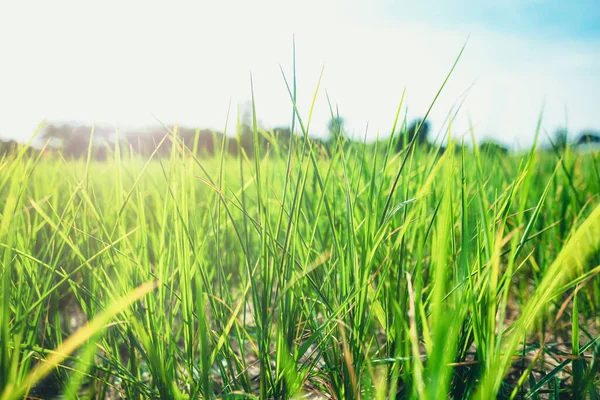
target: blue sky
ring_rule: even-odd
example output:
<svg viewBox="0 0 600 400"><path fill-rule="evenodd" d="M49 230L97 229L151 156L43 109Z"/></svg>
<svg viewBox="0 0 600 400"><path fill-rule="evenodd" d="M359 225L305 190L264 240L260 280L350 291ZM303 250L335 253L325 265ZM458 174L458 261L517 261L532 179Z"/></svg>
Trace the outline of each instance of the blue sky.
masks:
<svg viewBox="0 0 600 400"><path fill-rule="evenodd" d="M306 117L322 67L325 71L310 129L314 135L324 135L329 114L325 90L346 120L348 127L356 136L388 135L402 92L406 88L405 110L410 120L423 115L465 41L469 38L465 53L430 116L434 131L442 130L444 119L462 103L451 129L456 137L466 133L472 123L477 138L492 137L513 146L530 145L540 111L544 108L544 127L549 133L566 124L574 134L585 128L600 129L600 27L600 2L514 1L419 2L377 1L235 1L213 2L183 1L107 1L96 3L60 0L55 2L3 2L0 6L0 53L6 62L0 63L0 137L27 139L40 121L74 120L83 123L108 123L124 131L136 126L156 125L155 117L166 123L223 129L230 101L243 110L250 97L249 73L253 74L259 120L268 127L290 123L291 106L278 65L290 74L292 35L296 37L300 112Z"/></svg>
<svg viewBox="0 0 600 400"><path fill-rule="evenodd" d="M600 37L600 4L597 0L557 1L522 0L478 1L435 1L427 0L419 2L412 2L408 5L400 2L382 2L380 10L389 9L393 12L387 13L390 22L401 20L407 21L418 15L432 23L440 24L445 27L452 28L465 25L474 30L482 27L499 31L518 33L527 37L547 39L549 35L556 38L587 39ZM381 15L387 14L382 11Z"/></svg>

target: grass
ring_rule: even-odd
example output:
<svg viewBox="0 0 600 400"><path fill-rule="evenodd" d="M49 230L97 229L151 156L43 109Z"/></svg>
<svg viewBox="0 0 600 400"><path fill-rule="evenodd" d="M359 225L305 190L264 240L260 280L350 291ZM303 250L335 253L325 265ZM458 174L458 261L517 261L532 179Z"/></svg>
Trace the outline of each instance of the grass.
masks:
<svg viewBox="0 0 600 400"><path fill-rule="evenodd" d="M371 144L351 142L341 136L328 150L307 138L311 122L295 111L292 125L301 133L284 146L258 147L259 136L272 137L256 125L259 106L253 108L254 157L228 155L226 143L218 143L214 158L195 153L180 144L176 128L165 128L165 137L156 147L171 146L170 157L142 159L117 143L108 162L25 155L26 146L0 159L0 399L61 396L68 398L300 398L307 396L343 399L434 398L598 398L600 350L600 183L598 155L565 149L546 154L534 147L527 153L505 155L482 153L453 140L451 123L447 126L447 151L418 148L413 141L397 154L395 144L407 129L400 103L391 140ZM296 111L295 82L288 89Z"/></svg>

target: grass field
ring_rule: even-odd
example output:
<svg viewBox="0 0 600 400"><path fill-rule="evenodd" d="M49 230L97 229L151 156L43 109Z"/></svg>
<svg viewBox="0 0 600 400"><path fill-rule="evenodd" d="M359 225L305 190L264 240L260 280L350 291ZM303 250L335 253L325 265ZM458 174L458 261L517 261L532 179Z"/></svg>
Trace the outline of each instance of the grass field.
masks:
<svg viewBox="0 0 600 400"><path fill-rule="evenodd" d="M517 154L488 154L448 139L445 152L409 144L397 153L394 139L368 144L339 140L326 151L321 144L306 139L307 123L298 116L294 122L299 133L287 147L255 148L256 157L234 156L217 148L214 158L196 154L179 144L176 127L157 146L171 146L171 156L143 159L116 145L108 161L65 160L58 156L26 155L24 147L0 160L0 399L37 398L276 398L394 399L399 398L597 398L600 394L600 179L598 154L567 149L547 152L536 149ZM397 119L393 137L402 138L407 123ZM254 140L264 134L254 125Z"/></svg>

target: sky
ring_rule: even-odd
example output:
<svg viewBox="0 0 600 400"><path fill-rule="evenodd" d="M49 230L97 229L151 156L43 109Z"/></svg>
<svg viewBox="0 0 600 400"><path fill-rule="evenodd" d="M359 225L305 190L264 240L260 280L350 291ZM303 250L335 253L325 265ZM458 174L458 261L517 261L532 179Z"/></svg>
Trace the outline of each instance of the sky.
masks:
<svg viewBox="0 0 600 400"><path fill-rule="evenodd" d="M531 145L537 121L543 111L543 129L550 134L565 124L573 136L584 129L600 129L600 6L599 0L563 1L514 0L416 1L375 0L371 1L164 1L4 1L0 2L0 138L27 141L42 121L108 125L122 131L164 123L224 130L229 112L229 131L235 126L236 113L246 111L251 97L251 75L258 119L264 127L287 126L291 122L292 106L281 71L292 81L294 37L296 45L296 69L299 112L306 121L322 71L322 76L309 129L312 135L325 136L330 115L327 97L345 121L349 134L370 139L389 135L403 91L406 95L401 113L410 120L424 116L465 42L463 55L429 115L433 136L447 128L450 114L452 136L466 135L471 125L478 139L490 137L516 148Z"/></svg>

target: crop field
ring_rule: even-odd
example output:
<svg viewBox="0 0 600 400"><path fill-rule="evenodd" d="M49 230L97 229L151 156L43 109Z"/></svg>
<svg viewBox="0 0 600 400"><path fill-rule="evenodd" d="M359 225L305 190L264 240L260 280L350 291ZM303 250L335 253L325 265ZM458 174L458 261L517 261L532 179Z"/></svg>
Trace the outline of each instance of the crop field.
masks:
<svg viewBox="0 0 600 400"><path fill-rule="evenodd" d="M371 143L355 142L341 135L328 144L308 138L308 120L294 117L295 131L286 143L252 123L253 154L227 152L230 143L239 139L241 125L215 142L213 155L191 149L180 140L177 127L166 128L153 153L146 158L133 153L116 138L104 162L89 157L73 160L47 148L32 153L23 145L0 158L0 399L37 398L189 399L194 398L354 399L453 398L597 398L600 394L600 163L596 152L581 152L569 146L543 151L537 144L528 151L505 153L474 148L470 134L454 136L449 123L439 145L421 146L406 137L407 121L397 117L392 138Z"/></svg>

